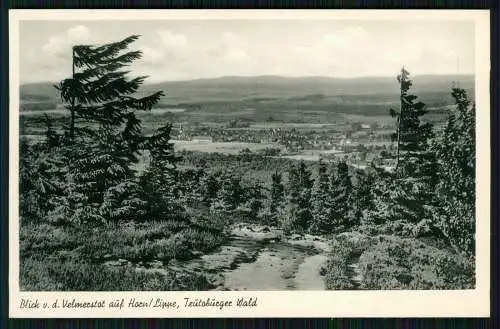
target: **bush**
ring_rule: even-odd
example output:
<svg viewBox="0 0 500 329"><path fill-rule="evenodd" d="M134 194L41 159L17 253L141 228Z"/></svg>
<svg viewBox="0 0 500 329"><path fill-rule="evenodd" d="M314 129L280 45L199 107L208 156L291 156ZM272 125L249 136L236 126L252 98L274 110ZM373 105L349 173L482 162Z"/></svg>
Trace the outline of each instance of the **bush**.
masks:
<svg viewBox="0 0 500 329"><path fill-rule="evenodd" d="M211 288L206 278L202 273L189 274L185 273L167 272L163 273L138 271L131 267L112 268L107 266L91 264L83 261L63 262L55 260L48 261L41 261L28 258L21 265L21 290L36 291L147 291L197 290L201 290Z"/></svg>
<svg viewBox="0 0 500 329"><path fill-rule="evenodd" d="M328 289L353 289L357 288L378 290L403 289L473 289L475 285L474 259L465 257L450 250L437 248L414 238L402 238L389 235L380 235L372 237L356 232L346 232L335 236L332 242L332 250L326 268L326 284ZM358 266L361 272L361 281L358 288L349 276L348 264L359 256Z"/></svg>
<svg viewBox="0 0 500 329"><path fill-rule="evenodd" d="M373 240L373 244L360 256L360 267L362 271L362 288L369 289L473 289L475 284L474 260L466 258L449 250L435 248L415 239L407 239L390 236L379 236Z"/></svg>
<svg viewBox="0 0 500 329"><path fill-rule="evenodd" d="M207 279L193 277L188 279L187 283L175 283L172 289L165 287L164 278L147 274L134 273L133 268L120 270L103 265L106 260L124 259L133 263L161 260L167 262L172 259L185 260L194 257L192 251L206 252L220 245L227 238L213 218L209 218L208 222L193 224L185 222L169 221L162 222L158 221L138 223L130 222L114 223L109 225L92 227L80 225L55 226L47 223L22 225L20 231L21 280L23 289L28 290L130 290L163 290L186 289L195 285L202 286ZM120 284L111 282L123 280Z"/></svg>
<svg viewBox="0 0 500 329"><path fill-rule="evenodd" d="M327 262L326 269L326 275L325 280L327 289L334 290L350 290L354 288L354 286L347 274L347 269L348 261L350 257L350 250L343 244L335 240L332 244L332 249L330 257Z"/></svg>
<svg viewBox="0 0 500 329"><path fill-rule="evenodd" d="M357 232L345 232L335 236L331 243L332 249L327 263L325 280L327 289L336 290L349 290L357 288L354 283L350 278L348 268L349 263L353 258L357 257L369 247L371 240L368 236Z"/></svg>

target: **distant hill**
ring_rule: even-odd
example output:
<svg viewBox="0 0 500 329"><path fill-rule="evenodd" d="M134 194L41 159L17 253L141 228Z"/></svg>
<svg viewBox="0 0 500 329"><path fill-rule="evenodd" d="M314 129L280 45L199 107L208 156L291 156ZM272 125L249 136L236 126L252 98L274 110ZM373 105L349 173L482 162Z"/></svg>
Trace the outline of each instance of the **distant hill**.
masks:
<svg viewBox="0 0 500 329"><path fill-rule="evenodd" d="M293 100L320 99L325 97L367 95L398 95L398 85L395 77L336 78L320 76L294 77L287 77L266 75L249 77L235 76L227 76L218 78L202 79L183 81L173 81L151 84L145 84L141 87L140 94L145 94L153 91L162 90L167 94L162 100L162 104L167 105L187 104L218 101L238 101L248 99L288 99ZM457 81L461 87L472 91L474 87L474 75L419 75L412 77L413 83L412 92L418 95L424 93L449 93L452 83ZM59 101L59 94L50 81L41 83L25 84L20 86L21 101Z"/></svg>
<svg viewBox="0 0 500 329"><path fill-rule="evenodd" d="M215 79L200 79L196 80L161 83L143 86L145 90L165 90L172 99L213 98L223 98L238 99L252 97L272 97L279 98L300 97L308 95L323 95L328 96L351 95L382 94L397 94L399 89L395 77L374 77L345 79L316 76L292 78L291 77L269 76L239 77L228 76ZM453 81L458 81L461 87L467 89L474 89L474 76L431 75L413 76L414 83L412 91L417 94L424 92L449 92Z"/></svg>

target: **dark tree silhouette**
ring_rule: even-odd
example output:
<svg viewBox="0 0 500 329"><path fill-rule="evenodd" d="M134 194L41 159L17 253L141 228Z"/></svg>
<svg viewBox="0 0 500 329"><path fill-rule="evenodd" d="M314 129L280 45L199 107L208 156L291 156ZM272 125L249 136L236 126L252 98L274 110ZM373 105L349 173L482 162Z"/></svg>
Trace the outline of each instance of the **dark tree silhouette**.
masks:
<svg viewBox="0 0 500 329"><path fill-rule="evenodd" d="M421 123L420 118L428 112L425 108L425 104L417 100L417 97L409 92L412 82L409 77L410 73L403 67L400 74L396 77L400 87L400 110L389 109L391 116L396 118L397 122L397 127L396 131L392 136L393 140L396 140L396 172L398 172L401 166L401 160L408 161L412 158L419 156L419 152L426 150L428 146L428 141L433 135L431 123Z"/></svg>
<svg viewBox="0 0 500 329"><path fill-rule="evenodd" d="M71 141L74 142L77 129L76 120L80 118L106 126L116 126L126 123L123 132L123 136L133 147L140 130L140 122L133 114L133 110L150 110L159 100L163 93L159 91L145 97L137 98L132 96L143 82L146 77L142 76L130 79L126 77L129 71L123 69L141 56L141 51L133 51L123 52L133 42L137 40L139 36L133 35L120 41L100 46L82 45L74 46L72 50L72 76L61 81L56 87L60 92L61 97L70 113L69 136Z"/></svg>
<svg viewBox="0 0 500 329"><path fill-rule="evenodd" d="M440 142L435 144L439 162L440 181L437 187L437 194L439 201L438 208L438 220L437 225L444 233L454 248L470 255L474 254L475 246L475 191L475 104L471 103L464 89L453 88L452 95L456 103L456 108L449 113L447 124Z"/></svg>
<svg viewBox="0 0 500 329"><path fill-rule="evenodd" d="M141 121L135 116L135 110L148 111L158 102L164 92L160 91L141 98L133 97L146 77L127 78L128 72L124 68L142 56L140 51L126 51L130 44L139 38L134 35L120 41L100 46L84 45L74 46L72 50L72 76L62 81L56 86L66 107L70 113L70 121L67 133L65 156L66 156L71 177L67 185L68 195L78 195L76 205L65 207L64 216L76 222L94 222L125 219L139 215L145 202L137 197L140 193L131 164L137 161L137 155L141 148L157 149L153 144L164 136L161 131L150 139L143 139Z"/></svg>

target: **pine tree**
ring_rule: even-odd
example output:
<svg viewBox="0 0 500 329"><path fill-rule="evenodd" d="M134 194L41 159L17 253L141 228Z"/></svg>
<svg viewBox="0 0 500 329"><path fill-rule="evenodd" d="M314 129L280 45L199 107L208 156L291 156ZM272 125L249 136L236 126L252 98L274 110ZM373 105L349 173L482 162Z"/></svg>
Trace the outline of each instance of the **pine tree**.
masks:
<svg viewBox="0 0 500 329"><path fill-rule="evenodd" d="M428 222L432 216L430 211L434 201L434 192L437 181L437 164L435 155L430 146L430 142L434 135L432 124L420 120L427 112L424 103L417 101L417 97L409 92L412 82L409 78L409 73L403 68L397 79L400 86L400 97L401 107L399 112L390 109L390 114L398 120L397 130L392 137L397 140L396 168L394 174L386 174L379 172L380 178L375 187L376 208L373 214L373 221L394 223L399 222L414 225Z"/></svg>
<svg viewBox="0 0 500 329"><path fill-rule="evenodd" d="M47 151L50 153L53 148L59 146L59 136L55 131L53 128L52 123L52 119L46 114L45 113L44 117L46 125L46 132L45 132Z"/></svg>
<svg viewBox="0 0 500 329"><path fill-rule="evenodd" d="M436 143L435 147L439 163L439 170L440 182L435 190L439 201L437 209L437 225L441 230L455 249L473 256L475 248L475 166L475 104L471 103L464 89L454 88L452 94L457 107L449 113L446 127L441 141Z"/></svg>
<svg viewBox="0 0 500 329"><path fill-rule="evenodd" d="M393 212L395 202L393 194L397 186L395 179L393 174L380 167L374 163L372 163L371 168L374 172L374 182L370 190L370 197L373 201L372 207L368 209L364 222L366 224L372 224L379 225L394 221L400 218L397 213Z"/></svg>
<svg viewBox="0 0 500 329"><path fill-rule="evenodd" d="M170 140L172 124L170 123L155 130L151 136L144 139L142 147L150 152L150 167L162 171L170 171L176 169L176 164L181 158L174 153L174 144Z"/></svg>
<svg viewBox="0 0 500 329"><path fill-rule="evenodd" d="M270 194L270 201L269 212L271 217L271 221L273 225L277 224L279 215L281 213L284 206L285 197L284 196L284 186L282 182L282 175L277 171L272 174L272 182Z"/></svg>
<svg viewBox="0 0 500 329"><path fill-rule="evenodd" d="M202 201L203 201L205 205L210 206L210 205L217 196L220 186L219 187L219 182L214 174L210 173L205 173L201 180L201 187Z"/></svg>
<svg viewBox="0 0 500 329"><path fill-rule="evenodd" d="M344 161L339 161L336 166L336 170L333 170L330 178L330 195L332 207L331 217L333 229L337 231L346 229L352 227L355 223L351 209L353 208L352 199L353 188L351 178L350 179L348 164Z"/></svg>
<svg viewBox="0 0 500 329"><path fill-rule="evenodd" d="M231 206L233 210L237 208L244 200L244 192L243 188L241 184L241 176L237 174L232 173L230 176L230 188L231 196L230 198Z"/></svg>
<svg viewBox="0 0 500 329"><path fill-rule="evenodd" d="M140 51L125 51L131 43L137 40L138 36L131 36L121 41L100 46L80 45L72 48L72 76L62 81L55 87L59 90L63 101L70 114L66 143L71 146L65 150L71 176L68 181L68 187L75 186L74 190L84 195L85 204L78 205L79 209L75 209L76 216L72 216L74 221L81 222L114 220L135 215L129 211L135 207L129 207L129 203L138 202L134 192L129 200L125 191L131 189L136 182L131 164L137 161L137 153L143 141L141 123L134 112L138 110L148 111L157 103L164 92L160 91L146 97L136 98L132 96L147 77L127 78L128 72L124 68L142 55ZM112 209L109 207L120 207L123 203L124 209Z"/></svg>
<svg viewBox="0 0 500 329"><path fill-rule="evenodd" d="M371 191L375 182L375 177L370 168L365 169L356 171L356 179L357 183L354 189L354 205L355 218L357 222L361 222L365 220L368 212L373 210L374 206L374 202Z"/></svg>
<svg viewBox="0 0 500 329"><path fill-rule="evenodd" d="M259 212L263 209L264 205L263 201L265 197L263 191L264 189L262 183L257 181L250 186L247 191L248 195L247 194L246 201L244 207L248 213L249 218L254 221L258 218Z"/></svg>
<svg viewBox="0 0 500 329"><path fill-rule="evenodd" d="M288 192L286 213L284 216L282 225L286 231L302 231L307 230L312 221L312 217L310 201L311 197L311 190L313 183L310 172L303 161L300 161L297 165L291 164L288 171Z"/></svg>
<svg viewBox="0 0 500 329"><path fill-rule="evenodd" d="M291 164L288 170L288 202L293 205L297 206L298 205L302 187L301 188L299 173L295 164Z"/></svg>
<svg viewBox="0 0 500 329"><path fill-rule="evenodd" d="M205 174L203 170L198 168L193 169L189 168L190 169L185 169L179 170L178 174L180 185L181 194L181 198L180 202L187 208L195 208L200 209L200 206L205 205L204 200L204 192L201 185L202 179Z"/></svg>
<svg viewBox="0 0 500 329"><path fill-rule="evenodd" d="M225 177L222 177L221 180L220 187L217 193L217 197L213 201L210 208L212 212L219 213L223 215L228 215L237 208L234 203L233 183L232 179L229 175L225 175Z"/></svg>
<svg viewBox="0 0 500 329"><path fill-rule="evenodd" d="M311 177L311 172L307 167L304 161L302 160L301 160L298 165L298 172L300 185L301 185L303 189L308 189L310 190L313 186L314 182Z"/></svg>
<svg viewBox="0 0 500 329"><path fill-rule="evenodd" d="M61 92L61 97L70 113L69 136L72 142L74 142L78 128L75 121L80 117L86 122L96 122L108 128L126 123L125 128L122 133L124 138L133 145L140 129L140 122L132 113L136 110L150 110L159 100L163 93L159 91L143 98L137 98L130 96L136 92L146 77L142 76L131 79L127 78L128 71L122 69L143 55L138 51L123 52L133 42L137 40L139 36L133 35L120 41L100 46L79 45L72 48L72 76L60 82L56 87ZM88 132L88 129L81 129L82 132Z"/></svg>
<svg viewBox="0 0 500 329"><path fill-rule="evenodd" d="M49 152L45 143L31 145L26 139L21 139L19 153L19 190L20 216L22 220L31 221L39 221L60 222L53 220L49 214L58 206L60 196L63 195L66 188L65 176L67 175L67 169L64 159L59 153L52 150Z"/></svg>
<svg viewBox="0 0 500 329"><path fill-rule="evenodd" d="M432 124L428 123L422 123L420 118L428 112L425 108L425 104L417 100L417 97L409 92L412 82L409 77L409 72L403 67L400 74L398 75L397 80L400 86L400 111L395 111L394 109L390 109L391 116L397 118L397 130L391 137L397 141L396 168L396 173L408 176L420 175L421 170L426 172L430 165L427 160L432 161L432 159L424 159L425 153L429 148L429 140L433 137Z"/></svg>
<svg viewBox="0 0 500 329"><path fill-rule="evenodd" d="M312 189L314 182L311 177L312 175L310 170L308 169L303 160L301 160L298 165L299 184L301 188L298 205L297 218L297 223L300 228L304 230L308 229L312 221L312 216L311 195Z"/></svg>
<svg viewBox="0 0 500 329"><path fill-rule="evenodd" d="M312 192L312 213L313 221L310 230L313 232L331 232L333 229L331 220L332 216L331 209L332 205L330 192L329 179L326 164L320 159L318 166L318 174Z"/></svg>
<svg viewBox="0 0 500 329"><path fill-rule="evenodd" d="M286 210L281 219L280 225L287 234L291 232L299 229L298 224L298 217L299 203L301 192L300 180L299 175L297 168L295 164L291 164L288 169L288 192L286 200Z"/></svg>
<svg viewBox="0 0 500 329"><path fill-rule="evenodd" d="M166 126L156 129L150 137L144 139L141 146L150 153L150 162L149 166L140 177L140 185L143 192L142 199L148 200L146 213L152 218L161 219L168 218L172 216L177 217L184 211L180 201L180 185L176 168L176 163L181 159L174 153L174 145L170 141L171 124L167 124Z"/></svg>

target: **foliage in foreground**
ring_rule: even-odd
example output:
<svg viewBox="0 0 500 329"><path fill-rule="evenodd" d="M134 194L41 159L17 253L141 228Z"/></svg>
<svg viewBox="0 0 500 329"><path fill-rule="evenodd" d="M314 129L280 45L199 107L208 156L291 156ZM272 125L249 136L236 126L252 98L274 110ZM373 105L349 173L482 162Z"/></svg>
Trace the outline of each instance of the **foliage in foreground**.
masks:
<svg viewBox="0 0 500 329"><path fill-rule="evenodd" d="M360 257L360 266L363 279L361 287L367 289L473 289L475 285L474 264L472 260L445 249L439 249L428 245L418 240L400 238L392 236L378 236L372 240L371 246Z"/></svg>
<svg viewBox="0 0 500 329"><path fill-rule="evenodd" d="M196 286L200 289L205 281L203 273L193 274L170 272L164 269L161 273L136 271L137 264L160 260L165 265L172 259L185 260L195 257L194 251L207 252L224 242L224 234L200 228L196 229L185 223L173 221L162 222L135 223L89 228L74 225L60 226L56 227L50 224L28 224L21 227L20 238L21 270L20 277L22 289L29 290L193 290ZM122 259L131 263L125 267L115 267L103 265L106 261L116 261Z"/></svg>
<svg viewBox="0 0 500 329"><path fill-rule="evenodd" d="M471 259L462 256L449 249L440 249L414 238L404 238L388 235L382 235L371 237L358 233L353 232L340 235L333 240L331 254L326 267L326 275L325 280L327 289L338 290L349 290L354 288L380 290L403 289L473 289L475 285L474 272L475 264ZM361 275L361 281L359 285L350 279L348 265L355 262L358 264Z"/></svg>
<svg viewBox="0 0 500 329"><path fill-rule="evenodd" d="M148 291L207 290L210 286L205 276L201 273L189 274L178 274L172 271L164 273L160 272L141 272L132 267L121 267L117 268L76 260L71 261L65 260L48 259L42 261L27 257L21 264L20 270L21 280L21 290L30 291Z"/></svg>

